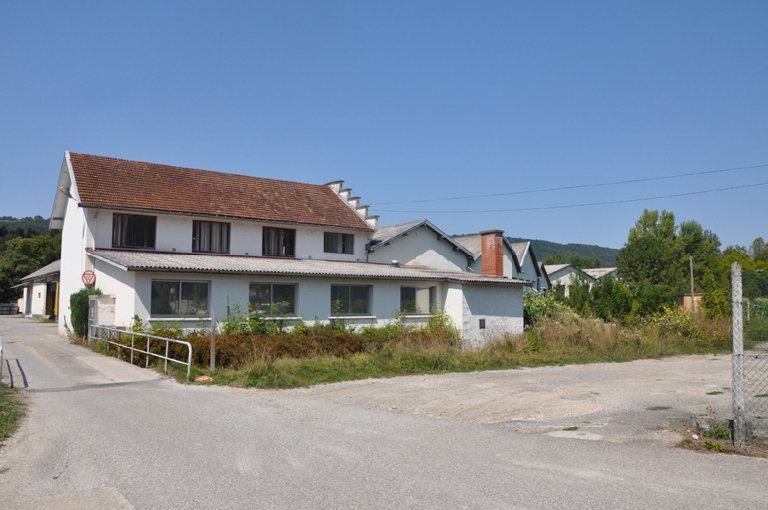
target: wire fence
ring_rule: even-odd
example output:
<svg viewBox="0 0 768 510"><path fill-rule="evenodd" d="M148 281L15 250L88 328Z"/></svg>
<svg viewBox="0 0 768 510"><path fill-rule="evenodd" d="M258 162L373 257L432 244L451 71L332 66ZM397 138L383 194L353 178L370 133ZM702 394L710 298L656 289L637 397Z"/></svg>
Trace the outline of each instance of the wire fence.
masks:
<svg viewBox="0 0 768 510"><path fill-rule="evenodd" d="M761 281L762 275L755 276L755 271L743 271L738 263L732 265L733 345L733 386L734 444L768 446L768 300L754 296L755 281ZM751 282L752 289L743 287L744 282ZM749 292L753 295L751 299L746 296Z"/></svg>

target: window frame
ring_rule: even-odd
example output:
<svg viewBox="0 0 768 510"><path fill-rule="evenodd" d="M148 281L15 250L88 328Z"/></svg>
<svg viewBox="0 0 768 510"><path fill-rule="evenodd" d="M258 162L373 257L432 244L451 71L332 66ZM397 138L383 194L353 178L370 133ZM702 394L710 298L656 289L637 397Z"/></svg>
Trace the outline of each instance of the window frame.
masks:
<svg viewBox="0 0 768 510"><path fill-rule="evenodd" d="M332 253L350 255L354 255L354 234L350 233L334 232L324 232L323 245L323 253Z"/></svg>
<svg viewBox="0 0 768 510"><path fill-rule="evenodd" d="M199 253L229 254L230 248L230 236L231 230L230 223L204 220L193 220L192 243L192 253ZM213 245L215 239L218 239L218 249L214 249ZM200 244L206 244L208 249L201 248ZM218 236L213 232L217 229L219 230ZM204 228L208 232L203 232Z"/></svg>
<svg viewBox="0 0 768 510"><path fill-rule="evenodd" d="M156 216L114 212L112 220L112 248L125 249L150 249L154 250L156 248L157 218ZM137 233L137 220L143 221L143 234L144 242L140 244L136 243Z"/></svg>
<svg viewBox="0 0 768 510"><path fill-rule="evenodd" d="M249 314L267 318L272 317L296 317L298 300L298 283L282 282L273 282L256 281L252 282L249 282ZM291 309L284 313L273 313L274 307L275 286L286 287L293 287L293 301L291 304ZM254 301L251 300L252 286L269 286L269 313L264 313L259 310L253 310Z"/></svg>
<svg viewBox="0 0 768 510"><path fill-rule="evenodd" d="M435 315L437 308L437 286L431 286L427 287L421 286L400 286L400 312L405 315ZM405 290L409 291L413 291L413 309L407 309L403 306L404 300L404 296L403 295ZM418 308L419 298L419 294L426 292L429 309L426 311L422 311Z"/></svg>
<svg viewBox="0 0 768 510"><path fill-rule="evenodd" d="M197 319L210 316L211 282L204 280L194 280L172 279L158 278L160 279L152 279L150 285L150 318L157 318L174 317L181 318L193 318ZM169 297L176 295L175 303L168 301L168 306L169 312L165 312L158 308L166 303L160 302L165 296L159 295L163 289L157 289L155 284L167 284ZM184 299L185 296L189 296L191 290L196 302L194 305L196 310L190 314L189 310L189 299ZM198 292L201 285L205 285L205 300L201 307L199 301ZM185 313L181 313L183 308L185 308L185 300L187 303ZM173 310L175 304L176 311Z"/></svg>
<svg viewBox="0 0 768 510"><path fill-rule="evenodd" d="M330 291L330 317L359 317L372 316L373 289L373 285L361 284L332 284ZM358 292L365 288L366 296L365 301L366 307L366 311L354 311L354 305L355 301L353 295L353 288ZM347 289L346 296L346 305L343 310L335 309L337 300L345 303L339 293L340 289Z"/></svg>
<svg viewBox="0 0 768 510"><path fill-rule="evenodd" d="M264 226L262 229L262 256L275 257L296 258L296 229ZM273 247L276 247L278 253L271 253Z"/></svg>

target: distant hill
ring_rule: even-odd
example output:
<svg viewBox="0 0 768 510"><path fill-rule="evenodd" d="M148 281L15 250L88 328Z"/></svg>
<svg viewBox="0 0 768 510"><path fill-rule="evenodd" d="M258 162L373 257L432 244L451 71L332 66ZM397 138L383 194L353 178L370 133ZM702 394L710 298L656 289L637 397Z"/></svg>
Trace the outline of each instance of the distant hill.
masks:
<svg viewBox="0 0 768 510"><path fill-rule="evenodd" d="M562 244L541 240L533 240L508 237L511 242L521 242L530 241L537 259L539 262L543 262L549 254L558 254L567 258L573 255L577 255L582 257L597 258L602 262L603 267L614 267L616 264L616 256L620 250L592 245L578 244L572 243L566 244Z"/></svg>
<svg viewBox="0 0 768 510"><path fill-rule="evenodd" d="M31 230L39 234L49 234L49 219L46 219L38 215L34 217L17 218L9 216L4 216L0 217L0 227L5 227L6 231L11 232L21 228L26 234Z"/></svg>

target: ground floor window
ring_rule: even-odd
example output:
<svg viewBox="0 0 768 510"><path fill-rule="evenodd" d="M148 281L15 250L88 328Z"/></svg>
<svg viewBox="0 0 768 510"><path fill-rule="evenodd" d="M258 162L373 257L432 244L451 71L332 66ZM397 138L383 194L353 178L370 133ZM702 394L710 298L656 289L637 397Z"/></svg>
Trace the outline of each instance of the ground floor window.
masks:
<svg viewBox="0 0 768 510"><path fill-rule="evenodd" d="M249 297L250 311L264 316L285 315L294 315L296 308L296 284L258 283L251 283L249 286Z"/></svg>
<svg viewBox="0 0 768 510"><path fill-rule="evenodd" d="M371 286L361 285L331 285L331 316L346 315L370 315L371 293Z"/></svg>
<svg viewBox="0 0 768 510"><path fill-rule="evenodd" d="M434 313L436 306L436 287L421 288L417 287L401 287L400 296L400 312L406 314L427 314Z"/></svg>
<svg viewBox="0 0 768 510"><path fill-rule="evenodd" d="M151 286L151 301L150 312L152 316L186 316L207 315L209 308L209 283L196 281L162 280L153 280Z"/></svg>

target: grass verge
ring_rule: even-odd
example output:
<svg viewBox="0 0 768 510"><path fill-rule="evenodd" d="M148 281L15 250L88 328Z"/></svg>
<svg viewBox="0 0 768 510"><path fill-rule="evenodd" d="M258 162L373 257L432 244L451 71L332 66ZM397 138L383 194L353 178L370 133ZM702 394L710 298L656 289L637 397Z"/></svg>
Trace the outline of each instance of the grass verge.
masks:
<svg viewBox="0 0 768 510"><path fill-rule="evenodd" d="M19 420L25 415L24 411L25 407L20 395L19 391L8 387L4 385L0 385L0 447L13 433L18 428Z"/></svg>
<svg viewBox="0 0 768 510"><path fill-rule="evenodd" d="M554 365L580 364L602 362L618 362L690 354L729 353L728 337L710 338L691 338L661 331L652 324L642 329L622 329L596 321L580 320L572 323L552 323L539 326L520 335L507 335L481 350L460 350L451 342L432 341L426 344L399 340L350 354L322 354L300 357L275 357L255 350L250 352L238 362L218 369L211 374L205 365L198 365L192 369L191 379L199 375L212 375L214 384L270 389L304 387L319 384L361 379L437 373L478 371ZM177 379L186 380L186 371L176 370Z"/></svg>

